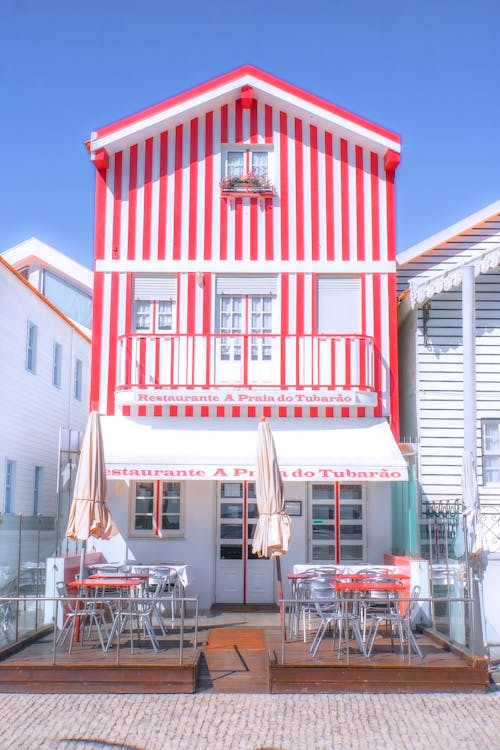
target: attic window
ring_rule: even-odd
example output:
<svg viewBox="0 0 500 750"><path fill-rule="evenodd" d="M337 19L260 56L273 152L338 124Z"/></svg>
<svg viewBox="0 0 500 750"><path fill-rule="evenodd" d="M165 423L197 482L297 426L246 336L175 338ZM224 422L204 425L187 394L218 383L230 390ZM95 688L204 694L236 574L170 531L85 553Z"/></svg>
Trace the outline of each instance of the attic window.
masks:
<svg viewBox="0 0 500 750"><path fill-rule="evenodd" d="M262 193L269 194L273 193L271 178L271 171L272 153L269 148L255 147L229 147L223 155L221 188L222 192Z"/></svg>

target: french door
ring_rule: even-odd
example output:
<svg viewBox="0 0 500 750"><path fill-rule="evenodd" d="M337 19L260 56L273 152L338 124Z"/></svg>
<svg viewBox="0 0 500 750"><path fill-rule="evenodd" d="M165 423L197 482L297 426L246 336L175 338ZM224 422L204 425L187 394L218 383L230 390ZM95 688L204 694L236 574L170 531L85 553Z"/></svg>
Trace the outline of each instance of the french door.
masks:
<svg viewBox="0 0 500 750"><path fill-rule="evenodd" d="M254 483L246 482L221 482L218 488L217 514L216 573L216 602L221 603L270 603L274 601L275 591L272 559L260 558L252 554L252 540L258 516Z"/></svg>
<svg viewBox="0 0 500 750"><path fill-rule="evenodd" d="M310 562L333 563L349 563L353 564L365 562L366 534L365 528L366 508L364 486L360 484L323 483L319 484L312 483L309 488L309 554Z"/></svg>

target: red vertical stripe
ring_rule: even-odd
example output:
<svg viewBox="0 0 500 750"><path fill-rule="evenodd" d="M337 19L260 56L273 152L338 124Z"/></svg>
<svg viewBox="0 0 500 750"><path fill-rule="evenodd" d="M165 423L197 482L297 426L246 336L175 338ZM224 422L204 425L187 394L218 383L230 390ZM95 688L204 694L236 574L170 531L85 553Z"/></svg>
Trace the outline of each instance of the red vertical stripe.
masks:
<svg viewBox="0 0 500 750"><path fill-rule="evenodd" d="M127 260L135 260L136 250L135 246L136 242L137 201L137 167L138 147L135 145L130 148L129 181L128 212L128 233L127 256Z"/></svg>
<svg viewBox="0 0 500 750"><path fill-rule="evenodd" d="M325 133L325 180L326 184L325 188L326 206L326 256L328 261L333 261L335 257L334 242L334 183L333 160L333 141L331 133Z"/></svg>
<svg viewBox="0 0 500 750"><path fill-rule="evenodd" d="M297 289L296 294L296 333L297 337L304 335L304 309L305 287L305 277L303 273L298 273L296 276ZM300 378L300 366L299 345L296 348L296 355L295 382L298 383ZM294 416L298 417L302 417L302 407L294 407Z"/></svg>
<svg viewBox="0 0 500 750"><path fill-rule="evenodd" d="M254 199L249 201L250 205L249 207L250 213L250 260L254 261L258 260L258 216L260 209L259 201ZM267 258L267 242L265 246L266 254L266 260Z"/></svg>
<svg viewBox="0 0 500 750"><path fill-rule="evenodd" d="M350 238L349 215L349 195L348 172L348 142L344 139L340 139L341 183L341 204L342 226L342 260L350 260Z"/></svg>
<svg viewBox="0 0 500 750"><path fill-rule="evenodd" d="M167 193L167 179L168 157L168 132L163 132L160 136L160 144L159 187L159 207L158 240L158 247L157 252L159 260L164 260L166 256L166 215Z"/></svg>
<svg viewBox="0 0 500 750"><path fill-rule="evenodd" d="M183 125L177 125L175 132L175 161L174 184L174 207L173 230L173 260L180 260L181 256L182 226L183 202L182 188L183 170Z"/></svg>
<svg viewBox="0 0 500 750"><path fill-rule="evenodd" d="M149 261L151 257L151 237L152 183L152 162L153 138L149 138L145 141L144 186L144 208L143 231L143 239L142 258Z"/></svg>
<svg viewBox="0 0 500 750"><path fill-rule="evenodd" d="M242 260L243 254L243 221L244 201L240 199L234 201L235 230L234 241L235 245L234 249L235 255L235 260L238 261Z"/></svg>
<svg viewBox="0 0 500 750"><path fill-rule="evenodd" d="M281 219L281 260L289 260L289 229L288 225L289 203L288 176L288 154L287 117L286 113L280 111L280 197Z"/></svg>
<svg viewBox="0 0 500 750"><path fill-rule="evenodd" d="M107 170L103 169L97 169L96 174L95 201L94 243L94 256L95 260L100 260L105 258L105 237L106 215L106 182Z"/></svg>
<svg viewBox="0 0 500 750"><path fill-rule="evenodd" d="M304 199L303 195L304 187L303 178L304 180L303 157L303 140L302 121L295 117L295 176L296 198L296 211L295 215L296 229L296 258L300 261L304 260Z"/></svg>
<svg viewBox="0 0 500 750"><path fill-rule="evenodd" d="M360 146L356 146L355 153L356 167L355 165L356 175L356 209L357 213L356 217L357 225L357 260L365 260L365 230L364 226L365 212L364 183L363 150Z"/></svg>
<svg viewBox="0 0 500 750"><path fill-rule="evenodd" d="M310 158L311 162L310 166L311 182L310 188L311 204L311 244L312 260L319 260L320 251L319 230L319 214L318 191L318 132L316 126L310 126Z"/></svg>
<svg viewBox="0 0 500 750"><path fill-rule="evenodd" d="M250 143L258 143L258 104L255 98L252 102L250 117Z"/></svg>
<svg viewBox="0 0 500 750"><path fill-rule="evenodd" d="M109 330L109 348L108 371L107 394L107 402L106 415L114 415L114 397L116 385L117 345L118 313L119 297L119 277L118 273L111 273L111 282Z"/></svg>
<svg viewBox="0 0 500 750"><path fill-rule="evenodd" d="M213 178L213 112L207 112L205 122L205 204L204 227L204 245L203 256L204 260L212 260L212 233L213 219L212 212Z"/></svg>
<svg viewBox="0 0 500 750"><path fill-rule="evenodd" d="M265 121L265 144L273 144L273 116L272 107L269 105L265 105L265 113L264 117Z"/></svg>
<svg viewBox="0 0 500 750"><path fill-rule="evenodd" d="M235 143L241 144L243 140L243 116L242 112L241 99L238 99L235 104Z"/></svg>
<svg viewBox="0 0 500 750"><path fill-rule="evenodd" d="M391 261L395 260L396 252L395 216L395 192L394 188L395 172L394 170L389 170L386 172L387 208L387 241L388 245L387 250L387 260Z"/></svg>
<svg viewBox="0 0 500 750"><path fill-rule="evenodd" d="M341 557L340 527L340 488L339 483L334 483L335 513L335 560L337 564L340 563Z"/></svg>
<svg viewBox="0 0 500 750"><path fill-rule="evenodd" d="M359 344L360 348L359 360L360 374L360 386L363 390L367 385L367 371L368 361L366 356L367 348L367 341L366 337L367 329L366 283L366 275L361 275L361 333L363 337ZM358 417L365 417L366 413L365 407L360 407L357 412Z"/></svg>
<svg viewBox="0 0 500 750"><path fill-rule="evenodd" d="M219 256L220 260L227 260L227 238L228 204L228 200L224 199L220 201L220 245ZM226 144L228 141L228 108L225 104L221 109L221 144Z"/></svg>
<svg viewBox="0 0 500 750"><path fill-rule="evenodd" d="M380 222L379 213L380 209L379 202L378 160L377 153L370 153L370 160L371 184L371 211L372 239L372 260L380 260Z"/></svg>
<svg viewBox="0 0 500 750"><path fill-rule="evenodd" d="M205 384L208 385L211 381L212 336L211 338L212 326L212 279L210 273L204 273L203 298L203 318L202 327L206 349L205 350L205 365L206 369L205 374ZM209 416L209 407L201 406L201 416Z"/></svg>
<svg viewBox="0 0 500 750"><path fill-rule="evenodd" d="M122 173L123 155L121 151L115 154L114 192L113 207L112 249L112 259L120 259L121 227L121 216L122 194Z"/></svg>
<svg viewBox="0 0 500 750"><path fill-rule="evenodd" d="M265 260L274 260L275 255L274 250L274 221L273 198L266 198L264 203L265 207L264 222L265 220Z"/></svg>
<svg viewBox="0 0 500 750"><path fill-rule="evenodd" d="M190 124L190 171L189 208L189 227L188 250L188 256L189 260L196 260L197 254L197 202L198 180L198 118L193 118Z"/></svg>
<svg viewBox="0 0 500 750"><path fill-rule="evenodd" d="M348 389L352 387L352 373L351 366L352 352L353 340L346 337L344 345L345 367L345 375L344 377L345 385ZM341 417L349 417L350 413L349 407L343 407L341 410Z"/></svg>

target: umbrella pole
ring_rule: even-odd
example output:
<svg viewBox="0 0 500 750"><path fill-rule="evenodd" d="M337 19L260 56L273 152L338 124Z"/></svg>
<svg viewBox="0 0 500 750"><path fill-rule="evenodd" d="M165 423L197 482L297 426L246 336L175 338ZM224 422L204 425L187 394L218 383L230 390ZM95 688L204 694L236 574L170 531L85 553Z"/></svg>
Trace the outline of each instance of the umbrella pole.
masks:
<svg viewBox="0 0 500 750"><path fill-rule="evenodd" d="M83 575L84 565L86 552L87 540L82 540L81 551L80 561L79 580L83 580L84 576Z"/></svg>
<svg viewBox="0 0 500 750"><path fill-rule="evenodd" d="M286 639L286 625L284 621L283 589L281 569L281 562L280 555L275 555L276 566L277 582L277 590L279 603L280 617L280 623L283 630L285 639Z"/></svg>

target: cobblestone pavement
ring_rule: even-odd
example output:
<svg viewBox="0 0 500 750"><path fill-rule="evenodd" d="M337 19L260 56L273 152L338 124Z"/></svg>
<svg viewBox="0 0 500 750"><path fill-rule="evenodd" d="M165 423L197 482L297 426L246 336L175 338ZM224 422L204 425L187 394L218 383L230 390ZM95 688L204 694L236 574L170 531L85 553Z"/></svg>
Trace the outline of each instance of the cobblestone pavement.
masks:
<svg viewBox="0 0 500 750"><path fill-rule="evenodd" d="M498 750L500 746L500 690L492 690L485 694L341 695L237 695L233 694L161 695L0 695L0 750L382 750Z"/></svg>

